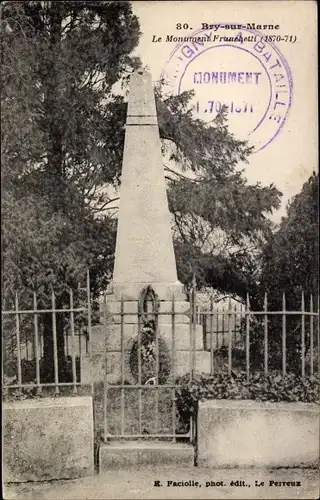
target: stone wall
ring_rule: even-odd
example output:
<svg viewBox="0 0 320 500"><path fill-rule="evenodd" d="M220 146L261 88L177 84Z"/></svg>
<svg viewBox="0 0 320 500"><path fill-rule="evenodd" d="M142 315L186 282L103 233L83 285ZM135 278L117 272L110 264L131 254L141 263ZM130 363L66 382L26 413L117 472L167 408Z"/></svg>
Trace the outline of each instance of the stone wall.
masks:
<svg viewBox="0 0 320 500"><path fill-rule="evenodd" d="M93 430L93 420L92 397L76 396L72 397L47 398L31 400L26 400L3 404L3 440L4 478L5 482L19 482L74 478L93 475L94 471Z"/></svg>
<svg viewBox="0 0 320 500"><path fill-rule="evenodd" d="M214 400L199 403L198 424L198 465L217 468L232 467L262 467L266 466L279 467L316 466L319 456L319 406L315 404L303 403L260 403L253 401L238 401Z"/></svg>

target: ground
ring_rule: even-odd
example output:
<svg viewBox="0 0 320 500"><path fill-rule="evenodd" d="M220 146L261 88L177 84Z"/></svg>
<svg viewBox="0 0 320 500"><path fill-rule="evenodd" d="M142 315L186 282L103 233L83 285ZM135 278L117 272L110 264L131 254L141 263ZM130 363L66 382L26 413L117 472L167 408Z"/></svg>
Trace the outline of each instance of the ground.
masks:
<svg viewBox="0 0 320 500"><path fill-rule="evenodd" d="M257 469L232 469L224 470L199 468L195 467L189 468L176 467L168 469L139 469L111 471L103 475L73 480L57 481L38 483L27 483L16 485L4 485L4 500L72 500L145 499L242 499L246 498L277 499L319 499L319 472L314 469L279 469L275 470ZM201 486L167 486L167 481L185 481L194 482L198 481ZM301 486L296 485L292 486L269 485L269 481L280 482L301 482ZM230 481L242 481L251 486L231 486ZM211 486L211 482L218 482L222 480L225 486ZM264 480L266 486L255 486L256 481L261 484ZM161 487L154 486L155 481L160 481ZM210 486L205 487L208 482Z"/></svg>

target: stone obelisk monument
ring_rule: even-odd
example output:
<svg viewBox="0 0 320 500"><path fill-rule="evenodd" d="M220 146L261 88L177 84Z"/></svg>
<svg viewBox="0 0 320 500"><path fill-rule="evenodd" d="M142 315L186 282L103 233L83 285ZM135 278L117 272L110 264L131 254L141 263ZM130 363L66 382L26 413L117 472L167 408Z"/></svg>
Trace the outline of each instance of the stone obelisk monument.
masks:
<svg viewBox="0 0 320 500"><path fill-rule="evenodd" d="M178 280L173 244L157 116L151 75L144 71L137 71L131 76L127 115L120 194L120 201L115 260L113 279L107 298L107 309L113 316L112 324L108 324L107 345L108 354L107 372L114 377L119 376L121 364L121 344L127 354L138 333L138 325L137 302L143 289L150 285L160 301L160 307L158 320L159 332L171 351L172 343L172 320L171 315L173 294L175 301L175 343L176 375L190 371L190 359L191 353L189 304L183 291L182 285ZM192 341L196 349L196 368L202 371L210 371L210 354L203 351L202 327L198 325L193 331L195 337ZM120 313L122 299L125 314L122 327ZM122 345L120 334L124 336Z"/></svg>
<svg viewBox="0 0 320 500"><path fill-rule="evenodd" d="M113 292L116 297L122 296L126 299L136 299L144 286L151 285L161 299L169 299L173 292L176 294L182 291L182 286L178 280L171 230L164 172L155 101L152 84L151 75L146 72L138 71L131 76L126 125L126 130L121 181L120 200L114 272L113 279Z"/></svg>

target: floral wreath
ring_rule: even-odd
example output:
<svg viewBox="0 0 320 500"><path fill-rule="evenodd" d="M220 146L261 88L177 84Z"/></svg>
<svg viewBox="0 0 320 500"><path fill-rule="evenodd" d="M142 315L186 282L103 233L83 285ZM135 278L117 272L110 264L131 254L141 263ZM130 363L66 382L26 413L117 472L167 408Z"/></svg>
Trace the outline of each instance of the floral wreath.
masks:
<svg viewBox="0 0 320 500"><path fill-rule="evenodd" d="M156 382L156 366L157 362L156 357L156 326L154 320L149 320L144 323L140 333L140 354L141 380L141 384L146 385L154 385ZM158 333L158 384L164 384L170 375L171 369L171 361L170 352L164 339L162 338L160 333ZM138 339L136 336L131 345L128 358L129 368L135 383L139 383Z"/></svg>

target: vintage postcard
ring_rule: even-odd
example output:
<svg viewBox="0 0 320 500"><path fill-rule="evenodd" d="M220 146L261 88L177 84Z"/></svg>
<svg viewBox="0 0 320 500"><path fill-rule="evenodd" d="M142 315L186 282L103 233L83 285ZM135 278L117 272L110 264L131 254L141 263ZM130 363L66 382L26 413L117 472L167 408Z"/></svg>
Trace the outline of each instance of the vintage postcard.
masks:
<svg viewBox="0 0 320 500"><path fill-rule="evenodd" d="M1 4L2 300L2 381L3 490L5 499L221 499L319 499L320 382L318 181L317 6L315 1L132 1L6 1Z"/></svg>

